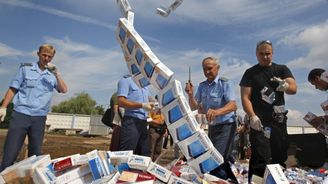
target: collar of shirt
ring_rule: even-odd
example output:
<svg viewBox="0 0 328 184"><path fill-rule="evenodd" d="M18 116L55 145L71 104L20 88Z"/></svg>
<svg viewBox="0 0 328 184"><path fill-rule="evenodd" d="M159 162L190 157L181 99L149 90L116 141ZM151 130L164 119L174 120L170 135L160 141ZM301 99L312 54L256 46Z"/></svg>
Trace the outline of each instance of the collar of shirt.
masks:
<svg viewBox="0 0 328 184"><path fill-rule="evenodd" d="M218 74L215 79L211 82L210 83L207 79L206 82L209 86L214 85L218 83L220 77L219 76Z"/></svg>
<svg viewBox="0 0 328 184"><path fill-rule="evenodd" d="M42 75L46 74L51 75L51 72L47 69L46 69L43 71L41 70L38 64L38 62L33 63L33 66L31 68L31 70L36 71Z"/></svg>

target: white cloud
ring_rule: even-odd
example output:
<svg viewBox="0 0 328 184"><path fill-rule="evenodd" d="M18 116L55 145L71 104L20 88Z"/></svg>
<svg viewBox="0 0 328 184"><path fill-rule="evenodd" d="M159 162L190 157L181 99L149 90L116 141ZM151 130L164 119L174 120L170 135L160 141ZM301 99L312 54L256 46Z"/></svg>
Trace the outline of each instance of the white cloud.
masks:
<svg viewBox="0 0 328 184"><path fill-rule="evenodd" d="M171 14L175 14L174 18L169 17L164 20L168 22L179 21L189 21L204 22L213 25L229 25L239 23L270 20L271 22L293 14L299 13L314 6L320 6L323 2L320 0L306 1L308 0L293 1L279 0L271 1L251 0L247 1L237 0L223 0L219 1L215 0L203 0L201 1L185 1ZM143 0L139 0L135 2L131 1L131 6L139 15L148 20L158 20L159 16L155 15L156 8L163 4L164 8L174 1L165 2L164 4L153 1Z"/></svg>
<svg viewBox="0 0 328 184"><path fill-rule="evenodd" d="M307 123L303 120L303 116L304 116L300 111L291 109L288 109L288 115L287 113L288 119L288 125L307 125Z"/></svg>
<svg viewBox="0 0 328 184"><path fill-rule="evenodd" d="M86 23L92 24L100 26L107 28L111 30L115 30L116 26L114 25L109 24L105 22L99 21L99 20L88 17L75 14L68 12L67 12L50 7L25 1L17 0L12 0L8 1L1 1L0 3L3 3L9 5L20 7L27 8L39 11L46 13L55 15L61 17L67 18L73 20Z"/></svg>
<svg viewBox="0 0 328 184"><path fill-rule="evenodd" d="M0 57L6 57L13 56L24 55L24 53L23 52L9 46L5 44L0 42Z"/></svg>
<svg viewBox="0 0 328 184"><path fill-rule="evenodd" d="M328 66L327 63L328 54L327 50L328 36L327 38L328 32L328 20L318 25L307 28L303 31L296 35L288 36L284 38L284 42L289 45L297 48L298 47L305 49L309 49L307 53L289 62L288 66L296 68L309 68L322 67L326 68Z"/></svg>

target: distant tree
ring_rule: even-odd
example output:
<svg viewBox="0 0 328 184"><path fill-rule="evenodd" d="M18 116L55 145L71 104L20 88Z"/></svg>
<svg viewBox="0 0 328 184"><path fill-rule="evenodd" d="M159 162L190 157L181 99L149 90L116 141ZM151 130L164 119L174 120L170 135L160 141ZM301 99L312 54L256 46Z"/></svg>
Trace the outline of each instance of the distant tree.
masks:
<svg viewBox="0 0 328 184"><path fill-rule="evenodd" d="M96 102L95 100L91 98L89 94L84 92L83 92L76 94L76 96L69 99L60 103L57 105L52 106L52 112L62 113L81 114L94 115L99 114L103 114L104 110L105 109L101 106L96 106Z"/></svg>
<svg viewBox="0 0 328 184"><path fill-rule="evenodd" d="M11 116L13 109L13 104L14 103L10 102L7 107L7 111L6 116L4 122L3 121L0 125L0 128L8 128L9 126L9 122L11 118ZM1 106L3 102L3 99L0 104Z"/></svg>

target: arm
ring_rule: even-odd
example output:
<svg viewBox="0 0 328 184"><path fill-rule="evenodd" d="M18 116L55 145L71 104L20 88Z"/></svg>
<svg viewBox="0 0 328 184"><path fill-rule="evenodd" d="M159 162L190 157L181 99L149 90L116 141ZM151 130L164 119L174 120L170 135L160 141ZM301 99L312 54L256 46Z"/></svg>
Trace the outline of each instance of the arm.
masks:
<svg viewBox="0 0 328 184"><path fill-rule="evenodd" d="M57 90L62 93L66 93L68 90L66 83L64 81L59 73L56 73L55 75L57 82Z"/></svg>
<svg viewBox="0 0 328 184"><path fill-rule="evenodd" d="M296 94L297 90L297 87L296 82L294 78L289 77L285 79L288 84L289 84L289 88L285 91L287 93L285 94L289 94L291 95Z"/></svg>
<svg viewBox="0 0 328 184"><path fill-rule="evenodd" d="M7 108L8 104L10 103L14 96L17 92L18 91L14 88L10 87L7 91L4 98L3 102L1 106L1 108Z"/></svg>
<svg viewBox="0 0 328 184"><path fill-rule="evenodd" d="M256 115L253 109L253 108L252 104L250 100L252 88L250 87L241 87L241 95L242 105L244 110L249 117L251 117L255 115Z"/></svg>
<svg viewBox="0 0 328 184"><path fill-rule="evenodd" d="M122 96L118 96L118 102L120 107L134 109L138 108L142 108L143 107L142 103L130 101L125 98L127 97Z"/></svg>
<svg viewBox="0 0 328 184"><path fill-rule="evenodd" d="M198 104L195 98L194 99L193 90L193 86L191 82L190 80L187 84L186 82L185 91L188 94L189 104L192 110L196 110L198 106Z"/></svg>
<svg viewBox="0 0 328 184"><path fill-rule="evenodd" d="M209 109L206 114L206 117L207 115L209 121L213 121L215 117L229 113L233 111L236 111L237 110L237 106L235 101L231 101L229 102L224 106L220 108L216 109Z"/></svg>

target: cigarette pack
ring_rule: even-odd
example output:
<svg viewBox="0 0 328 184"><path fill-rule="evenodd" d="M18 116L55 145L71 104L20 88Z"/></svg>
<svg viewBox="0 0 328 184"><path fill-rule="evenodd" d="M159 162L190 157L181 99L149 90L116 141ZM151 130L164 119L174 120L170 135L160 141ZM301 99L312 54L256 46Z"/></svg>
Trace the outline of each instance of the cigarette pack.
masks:
<svg viewBox="0 0 328 184"><path fill-rule="evenodd" d="M135 170L132 170L128 171L123 171L117 183L136 183L144 181L153 181L153 183L156 179L156 177L148 173L143 172Z"/></svg>
<svg viewBox="0 0 328 184"><path fill-rule="evenodd" d="M130 168L134 169L143 170L147 170L148 167L151 161L151 158L149 157L137 155L132 155L131 157L130 155L128 162L127 162Z"/></svg>
<svg viewBox="0 0 328 184"><path fill-rule="evenodd" d="M171 175L170 180L169 178L168 184L192 184L192 182L186 180L178 177L176 176Z"/></svg>
<svg viewBox="0 0 328 184"><path fill-rule="evenodd" d="M325 113L325 115L328 115L328 100L327 100L320 104L321 107Z"/></svg>
<svg viewBox="0 0 328 184"><path fill-rule="evenodd" d="M98 154L98 151L96 150L94 150L85 154L88 156L88 164L94 180L98 179L104 176L105 176L106 172L102 162Z"/></svg>
<svg viewBox="0 0 328 184"><path fill-rule="evenodd" d="M150 85L150 82L147 77L143 76L143 74L141 73L135 75L133 75L132 78L134 82L138 85L138 87L142 88L146 87Z"/></svg>
<svg viewBox="0 0 328 184"><path fill-rule="evenodd" d="M148 172L153 175L160 180L164 182L168 182L169 179L172 173L172 172L161 166L153 162L151 163L150 164L147 170L147 172Z"/></svg>
<svg viewBox="0 0 328 184"><path fill-rule="evenodd" d="M326 71L322 73L320 77L321 80L327 83L328 83L328 71Z"/></svg>

